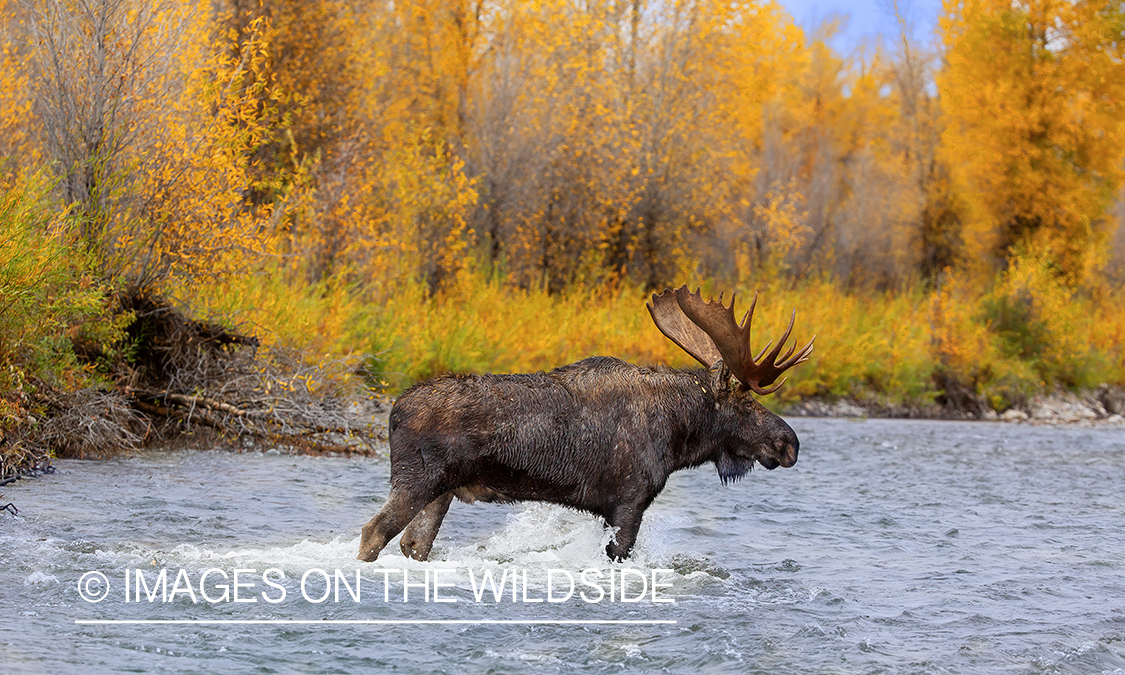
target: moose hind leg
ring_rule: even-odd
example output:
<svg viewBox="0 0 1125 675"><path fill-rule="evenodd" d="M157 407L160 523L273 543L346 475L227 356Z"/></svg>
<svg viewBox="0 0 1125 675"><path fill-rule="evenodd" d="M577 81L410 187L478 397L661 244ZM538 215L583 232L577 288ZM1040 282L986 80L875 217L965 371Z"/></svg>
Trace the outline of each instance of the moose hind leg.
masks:
<svg viewBox="0 0 1125 675"><path fill-rule="evenodd" d="M397 487L393 487L387 500L378 514L362 528L360 548L357 558L362 561L369 562L375 561L382 550L390 540L405 528L430 499L430 494L410 491Z"/></svg>
<svg viewBox="0 0 1125 675"><path fill-rule="evenodd" d="M403 532L400 542L400 549L404 555L419 561L425 561L428 557L437 534L454 496L453 492L449 491L429 503L416 515Z"/></svg>

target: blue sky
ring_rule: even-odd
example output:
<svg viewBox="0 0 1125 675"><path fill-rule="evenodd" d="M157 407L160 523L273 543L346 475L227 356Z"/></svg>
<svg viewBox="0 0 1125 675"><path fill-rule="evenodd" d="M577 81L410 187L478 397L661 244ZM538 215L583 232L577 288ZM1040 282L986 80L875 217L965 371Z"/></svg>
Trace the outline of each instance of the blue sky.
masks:
<svg viewBox="0 0 1125 675"><path fill-rule="evenodd" d="M864 40L873 41L881 35L893 37L897 36L898 28L890 9L892 0L777 0L794 18L797 24L806 29L815 28L825 19L837 14L841 19L842 32L832 43L839 52L848 53ZM941 6L941 0L899 0L899 8L905 8L905 14L914 25L915 39L921 42L928 42L933 32Z"/></svg>

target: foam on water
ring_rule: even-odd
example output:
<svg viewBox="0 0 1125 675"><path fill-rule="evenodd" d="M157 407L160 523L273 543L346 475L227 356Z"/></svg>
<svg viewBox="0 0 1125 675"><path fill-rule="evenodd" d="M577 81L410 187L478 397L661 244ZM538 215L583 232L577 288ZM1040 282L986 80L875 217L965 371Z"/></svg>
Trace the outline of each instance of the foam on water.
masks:
<svg viewBox="0 0 1125 675"><path fill-rule="evenodd" d="M289 577L299 578L307 569L342 570L362 569L364 578L375 578L380 569L409 570L493 570L498 578L504 570L529 570L532 587L544 586L548 570L664 569L661 579L679 583L685 594L716 579L716 569L704 558L676 549L672 532L685 519L658 515L644 522L633 554L628 561L613 563L605 555L605 548L615 533L601 519L568 508L546 504L531 503L514 507L502 528L493 533L459 542L440 537L428 561L420 562L400 554L396 537L374 563L360 563L355 559L360 537L335 537L325 542L307 539L292 544L273 546L213 546L182 543L170 548L123 543L104 548L92 542L48 538L30 547L33 557L45 562L69 556L90 567L105 571L175 569L184 568L198 573L207 569L279 569ZM26 583L41 583L58 578L33 571ZM452 577L457 586L468 591L472 584L465 573ZM751 602L773 602L768 599L750 598Z"/></svg>
<svg viewBox="0 0 1125 675"><path fill-rule="evenodd" d="M37 585L50 583L54 584L58 584L59 582L58 578L53 575L46 574L40 571L35 571L24 580L24 585Z"/></svg>
<svg viewBox="0 0 1125 675"><path fill-rule="evenodd" d="M535 568L563 567L577 569L614 566L605 556L605 548L613 536L613 530L605 527L604 521L589 514L550 504L530 503L514 506L501 529L471 540L455 541L440 535L427 562L418 562L400 554L397 536L371 566L419 569L436 566L493 566L512 565ZM80 540L47 539L32 546L44 560L56 557L64 550L92 555L101 564L110 568L134 566L140 561L158 561L161 565L228 566L273 566L287 571L311 567L355 567L359 541L358 533L355 537L335 537L326 541L305 539L297 543L275 546L207 546L183 543L170 548L157 548L128 543L102 548L97 544ZM685 519L658 515L643 522L635 549L629 560L617 566L650 567L668 564L671 557L678 555L683 562L692 560L690 552L676 551L671 534ZM13 539L0 537L0 544L11 544Z"/></svg>

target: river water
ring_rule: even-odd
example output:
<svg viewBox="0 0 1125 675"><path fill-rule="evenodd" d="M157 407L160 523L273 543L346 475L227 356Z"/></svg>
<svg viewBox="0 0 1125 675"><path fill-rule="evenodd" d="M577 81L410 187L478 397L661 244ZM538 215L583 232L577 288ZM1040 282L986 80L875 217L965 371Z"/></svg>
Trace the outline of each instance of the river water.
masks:
<svg viewBox="0 0 1125 675"><path fill-rule="evenodd" d="M989 423L793 419L803 447L794 469L755 470L741 482L723 487L711 465L675 474L648 513L632 560L611 565L602 553L609 536L592 516L544 505L453 505L427 564L404 559L394 541L375 564L356 562L359 529L377 510L388 489L386 458L314 458L273 453L156 452L103 462L58 461L58 473L0 488L20 514L0 513L0 672L289 673L428 672L975 673L1125 673L1125 428L1048 428ZM498 599L482 578L505 582Z"/></svg>

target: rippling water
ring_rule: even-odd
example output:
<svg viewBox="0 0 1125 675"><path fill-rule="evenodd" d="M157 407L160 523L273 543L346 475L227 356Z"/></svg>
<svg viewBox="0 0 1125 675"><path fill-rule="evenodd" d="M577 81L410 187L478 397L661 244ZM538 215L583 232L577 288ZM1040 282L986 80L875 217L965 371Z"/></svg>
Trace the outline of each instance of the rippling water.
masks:
<svg viewBox="0 0 1125 675"><path fill-rule="evenodd" d="M151 453L107 462L58 462L59 473L0 488L20 516L0 515L0 672L450 672L548 672L1125 673L1125 433L1120 429L1045 428L982 423L816 420L790 420L803 441L800 460L792 470L754 471L744 481L723 488L711 466L676 474L647 513L633 560L612 566L602 553L608 536L592 517L551 506L453 505L428 564L404 559L393 543L374 565L355 561L360 526L376 512L387 491L387 461L210 452ZM607 592L609 574L627 576L626 601L583 601L577 592L564 602L544 602L548 569L560 580L589 569ZM528 574L527 590L495 600L489 591L477 602L474 587L486 571L496 576ZM322 620L386 623L86 624L90 620ZM83 599L78 580L94 570L105 575L110 595L96 604ZM124 600L125 574L134 582L138 569L152 593ZM540 621L619 621L675 623L468 623L517 619ZM240 602L218 598L240 568ZM316 603L337 569L349 583ZM437 578L442 602L426 602L424 580ZM168 601L155 592L159 570L166 570ZM358 568L362 576L360 601L348 594ZM655 603L649 586L654 569L660 586ZM403 603L402 575L414 585ZM467 622L411 625L419 619Z"/></svg>

